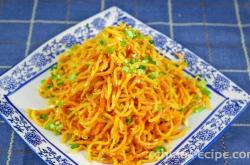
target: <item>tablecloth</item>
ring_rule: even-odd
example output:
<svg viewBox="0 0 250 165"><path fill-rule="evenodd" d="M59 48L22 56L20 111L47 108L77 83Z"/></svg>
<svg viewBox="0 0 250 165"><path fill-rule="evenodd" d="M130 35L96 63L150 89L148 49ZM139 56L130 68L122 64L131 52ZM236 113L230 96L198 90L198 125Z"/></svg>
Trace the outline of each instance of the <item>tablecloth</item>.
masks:
<svg viewBox="0 0 250 165"><path fill-rule="evenodd" d="M210 63L239 85L250 94L250 63L249 59L250 55L250 0L220 0L216 1L208 0L204 0L200 1L196 0L21 0L0 0L0 75L14 65L47 40L80 21L85 19L103 10L112 6L117 6L131 14L154 28L160 31L181 43L188 48ZM33 164L40 165L45 164L11 129L0 117L0 165L8 164L19 165ZM221 152L250 152L250 146L249 142L250 136L250 107L245 111L222 137L209 147L208 151ZM232 165L241 164L250 164L250 159L230 159L222 158L216 161L213 159L196 159L190 164L199 165L228 164Z"/></svg>

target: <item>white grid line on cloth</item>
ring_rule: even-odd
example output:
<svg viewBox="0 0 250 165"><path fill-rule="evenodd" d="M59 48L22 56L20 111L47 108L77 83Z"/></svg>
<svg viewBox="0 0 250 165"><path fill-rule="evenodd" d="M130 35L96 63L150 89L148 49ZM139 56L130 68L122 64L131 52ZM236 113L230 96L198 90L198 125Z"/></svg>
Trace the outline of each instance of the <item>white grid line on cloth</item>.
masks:
<svg viewBox="0 0 250 165"><path fill-rule="evenodd" d="M171 24L174 26L205 26L222 27L238 27L238 25L237 24L221 23L214 23L200 22L196 22L178 23L176 22ZM52 20L34 20L34 23L54 24L75 24L81 22L79 21L70 21ZM0 19L0 24L3 23L3 24L14 23L27 24L31 22L28 20L8 20ZM160 25L169 26L169 23L167 22L156 21L152 22L148 22L145 24L152 25ZM242 27L250 27L250 24L242 24Z"/></svg>
<svg viewBox="0 0 250 165"><path fill-rule="evenodd" d="M7 154L7 156L6 165L10 165L11 158L12 154L12 150L14 141L15 134L13 130L12 130L10 138L9 148Z"/></svg>
<svg viewBox="0 0 250 165"><path fill-rule="evenodd" d="M29 30L28 37L26 44L25 55L26 56L28 55L30 48L31 40L32 38L33 28L36 12L37 7L38 3L38 0L34 0L33 8L32 11L32 15L31 17Z"/></svg>
<svg viewBox="0 0 250 165"><path fill-rule="evenodd" d="M246 124L236 123L231 125L234 127L250 127L250 124Z"/></svg>
<svg viewBox="0 0 250 165"><path fill-rule="evenodd" d="M100 0L100 11L103 11L105 8L105 0Z"/></svg>
<svg viewBox="0 0 250 165"><path fill-rule="evenodd" d="M0 123L4 123L4 121L0 120Z"/></svg>
<svg viewBox="0 0 250 165"><path fill-rule="evenodd" d="M53 20L35 20L34 23L38 23L51 24L75 24L81 22L79 21L71 21L65 20L67 21Z"/></svg>
<svg viewBox="0 0 250 165"><path fill-rule="evenodd" d="M0 20L0 23L7 23L5 24L12 23L24 23L25 24L31 22L27 20Z"/></svg>
<svg viewBox="0 0 250 165"><path fill-rule="evenodd" d="M170 38L174 39L173 25L172 10L172 0L168 0L168 14L169 18L168 16L169 21L168 19L169 23L169 26Z"/></svg>
<svg viewBox="0 0 250 165"><path fill-rule="evenodd" d="M241 73L248 73L248 70L234 69L219 69L220 72L228 72Z"/></svg>
<svg viewBox="0 0 250 165"><path fill-rule="evenodd" d="M9 69L13 66L0 66L0 69Z"/></svg>
<svg viewBox="0 0 250 165"><path fill-rule="evenodd" d="M245 41L245 37L241 21L239 8L238 1L236 0L234 0L235 12L237 20L240 33L241 39L241 43L245 58L247 66L249 79L250 79L250 70L249 72L250 68L249 59L248 52Z"/></svg>
<svg viewBox="0 0 250 165"><path fill-rule="evenodd" d="M205 25L203 26L204 30L204 36L206 45L208 52L208 62L211 63L212 61L212 54L211 43L209 41L208 26ZM206 6L205 8L205 3L203 0L200 5L201 5L202 11L202 16L203 22L207 22L207 16L205 10Z"/></svg>

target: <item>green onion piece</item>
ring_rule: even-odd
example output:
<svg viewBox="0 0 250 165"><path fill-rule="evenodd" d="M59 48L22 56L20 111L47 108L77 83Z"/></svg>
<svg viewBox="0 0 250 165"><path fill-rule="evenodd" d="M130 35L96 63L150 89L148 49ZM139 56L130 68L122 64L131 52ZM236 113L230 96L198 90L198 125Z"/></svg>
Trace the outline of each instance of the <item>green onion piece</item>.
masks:
<svg viewBox="0 0 250 165"><path fill-rule="evenodd" d="M139 59L137 58L133 58L133 60L132 58L130 62L133 64L139 62Z"/></svg>
<svg viewBox="0 0 250 165"><path fill-rule="evenodd" d="M149 160L153 160L157 157L157 153L153 151L151 151L150 153L149 151L148 158Z"/></svg>
<svg viewBox="0 0 250 165"><path fill-rule="evenodd" d="M120 41L121 46L124 47L126 46L126 41L122 40L123 41Z"/></svg>
<svg viewBox="0 0 250 165"><path fill-rule="evenodd" d="M79 45L74 44L76 45L74 45L69 49L73 50L76 50L78 46Z"/></svg>
<svg viewBox="0 0 250 165"><path fill-rule="evenodd" d="M167 151L166 150L164 146L159 146L155 148L155 152L159 153L163 153Z"/></svg>
<svg viewBox="0 0 250 165"><path fill-rule="evenodd" d="M125 33L127 37L132 39L136 37L136 34L134 30L133 29L129 30L131 29L127 29L126 28Z"/></svg>
<svg viewBox="0 0 250 165"><path fill-rule="evenodd" d="M85 25L87 29L91 29L90 28L88 23Z"/></svg>
<svg viewBox="0 0 250 165"><path fill-rule="evenodd" d="M47 81L44 79L42 81L41 79L41 84L43 84Z"/></svg>
<svg viewBox="0 0 250 165"><path fill-rule="evenodd" d="M58 102L57 105L59 107L65 106L64 105L64 101L62 100Z"/></svg>
<svg viewBox="0 0 250 165"><path fill-rule="evenodd" d="M178 109L178 111L182 112L184 109L185 108L182 108Z"/></svg>
<svg viewBox="0 0 250 165"><path fill-rule="evenodd" d="M164 109L164 105L162 104L157 104L156 112L162 111Z"/></svg>
<svg viewBox="0 0 250 165"><path fill-rule="evenodd" d="M104 45L106 45L106 41L103 39L99 41L99 44L103 46Z"/></svg>
<svg viewBox="0 0 250 165"><path fill-rule="evenodd" d="M58 64L56 64L54 65L49 69L52 71L58 68Z"/></svg>
<svg viewBox="0 0 250 165"><path fill-rule="evenodd" d="M59 86L61 86L65 83L62 81L61 81L57 82L58 87Z"/></svg>
<svg viewBox="0 0 250 165"><path fill-rule="evenodd" d="M126 124L130 125L132 123L132 119L130 118L126 118Z"/></svg>
<svg viewBox="0 0 250 165"><path fill-rule="evenodd" d="M127 66L123 66L123 71L126 73L130 73L130 68Z"/></svg>
<svg viewBox="0 0 250 165"><path fill-rule="evenodd" d="M166 72L162 71L161 70L159 74L162 75L166 75Z"/></svg>
<svg viewBox="0 0 250 165"><path fill-rule="evenodd" d="M154 44L154 40L149 40L150 45L151 44Z"/></svg>
<svg viewBox="0 0 250 165"><path fill-rule="evenodd" d="M144 65L140 65L138 69L140 69L145 70L146 68Z"/></svg>
<svg viewBox="0 0 250 165"><path fill-rule="evenodd" d="M52 89L52 87L53 87L50 83L47 87L48 90Z"/></svg>
<svg viewBox="0 0 250 165"><path fill-rule="evenodd" d="M76 79L77 75L74 73L69 76L69 80L74 81Z"/></svg>
<svg viewBox="0 0 250 165"><path fill-rule="evenodd" d="M86 67L89 68L90 64L85 64Z"/></svg>
<svg viewBox="0 0 250 165"><path fill-rule="evenodd" d="M196 108L194 112L197 113L204 111L206 108L206 107L201 106L197 108Z"/></svg>
<svg viewBox="0 0 250 165"><path fill-rule="evenodd" d="M74 149L79 147L79 144L73 143L74 144L70 144L71 149Z"/></svg>
<svg viewBox="0 0 250 165"><path fill-rule="evenodd" d="M146 63L150 63L156 65L156 61L155 61L149 56L148 56L144 58L143 62Z"/></svg>
<svg viewBox="0 0 250 165"><path fill-rule="evenodd" d="M151 79L155 79L159 77L159 72L153 72L151 73L147 76Z"/></svg>
<svg viewBox="0 0 250 165"><path fill-rule="evenodd" d="M108 54L112 54L113 52L113 48L112 47L108 47L108 51L107 49L108 53Z"/></svg>
<svg viewBox="0 0 250 165"><path fill-rule="evenodd" d="M53 121L48 121L46 125L45 124L45 129L52 131L55 129L55 125Z"/></svg>
<svg viewBox="0 0 250 165"><path fill-rule="evenodd" d="M195 100L199 100L200 98L198 94L197 94L192 98Z"/></svg>
<svg viewBox="0 0 250 165"><path fill-rule="evenodd" d="M206 80L203 79L199 81L198 84L200 87L206 87L207 83Z"/></svg>
<svg viewBox="0 0 250 165"><path fill-rule="evenodd" d="M47 120L48 118L48 114L40 114L40 119Z"/></svg>
<svg viewBox="0 0 250 165"><path fill-rule="evenodd" d="M200 88L202 93L210 98L211 97L211 93L209 89L206 87L202 87L204 88Z"/></svg>
<svg viewBox="0 0 250 165"><path fill-rule="evenodd" d="M140 65L138 68L138 72L142 74L145 74L146 72L146 67L144 65Z"/></svg>

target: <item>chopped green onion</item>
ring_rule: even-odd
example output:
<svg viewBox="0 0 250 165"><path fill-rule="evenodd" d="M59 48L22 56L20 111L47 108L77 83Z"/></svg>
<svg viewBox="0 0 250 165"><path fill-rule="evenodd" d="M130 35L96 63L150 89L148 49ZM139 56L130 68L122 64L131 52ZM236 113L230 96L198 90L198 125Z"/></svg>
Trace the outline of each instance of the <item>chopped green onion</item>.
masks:
<svg viewBox="0 0 250 165"><path fill-rule="evenodd" d="M126 46L126 41L122 40L123 41L120 41L121 46L124 47Z"/></svg>
<svg viewBox="0 0 250 165"><path fill-rule="evenodd" d="M182 112L184 109L185 108L182 108L178 109L178 111Z"/></svg>
<svg viewBox="0 0 250 165"><path fill-rule="evenodd" d="M61 86L65 83L62 81L61 81L57 82L58 87L59 86Z"/></svg>
<svg viewBox="0 0 250 165"><path fill-rule="evenodd" d="M90 28L88 23L85 25L87 29L91 29Z"/></svg>
<svg viewBox="0 0 250 165"><path fill-rule="evenodd" d="M43 84L47 81L43 79L42 81L41 79L41 84Z"/></svg>
<svg viewBox="0 0 250 165"><path fill-rule="evenodd" d="M203 79L199 81L198 84L198 85L202 87L206 87L207 83L206 80Z"/></svg>
<svg viewBox="0 0 250 165"><path fill-rule="evenodd" d="M156 152L152 151L150 153L149 151L148 158L149 160L153 160L158 157Z"/></svg>
<svg viewBox="0 0 250 165"><path fill-rule="evenodd" d="M48 91L49 90L52 89L53 86L51 84L47 86Z"/></svg>
<svg viewBox="0 0 250 165"><path fill-rule="evenodd" d="M193 99L198 100L200 99L199 95L197 93L193 98Z"/></svg>
<svg viewBox="0 0 250 165"><path fill-rule="evenodd" d="M47 120L48 119L48 115L46 114L40 114L40 119Z"/></svg>
<svg viewBox="0 0 250 165"><path fill-rule="evenodd" d="M151 79L155 79L159 77L159 72L153 72L151 73L147 76Z"/></svg>
<svg viewBox="0 0 250 165"><path fill-rule="evenodd" d="M166 150L164 146L159 146L155 148L155 152L159 153L163 153L167 151Z"/></svg>
<svg viewBox="0 0 250 165"><path fill-rule="evenodd" d="M127 66L123 66L123 71L126 73L130 73L130 68Z"/></svg>
<svg viewBox="0 0 250 165"><path fill-rule="evenodd" d="M157 103L156 112L158 112L164 109L164 105L160 104L158 104Z"/></svg>
<svg viewBox="0 0 250 165"><path fill-rule="evenodd" d="M79 144L74 143L70 145L71 149L74 149L79 147Z"/></svg>
<svg viewBox="0 0 250 165"><path fill-rule="evenodd" d="M197 113L201 112L207 108L202 106L201 106L197 108L196 108L194 112Z"/></svg>
<svg viewBox="0 0 250 165"><path fill-rule="evenodd" d="M85 64L86 67L89 68L90 64Z"/></svg>
<svg viewBox="0 0 250 165"><path fill-rule="evenodd" d="M112 54L113 52L113 48L112 47L108 47L108 51L107 49L108 53L108 54Z"/></svg>
<svg viewBox="0 0 250 165"><path fill-rule="evenodd" d="M138 72L142 74L145 74L146 71L146 67L144 65L140 65L138 69Z"/></svg>
<svg viewBox="0 0 250 165"><path fill-rule="evenodd" d="M136 37L136 34L134 30L133 29L129 30L131 29L127 29L126 28L125 33L127 37L132 39Z"/></svg>
<svg viewBox="0 0 250 165"><path fill-rule="evenodd" d="M57 102L57 106L60 107L64 106L64 101L62 100Z"/></svg>
<svg viewBox="0 0 250 165"><path fill-rule="evenodd" d="M159 74L162 75L166 75L166 72L162 71L161 70Z"/></svg>
<svg viewBox="0 0 250 165"><path fill-rule="evenodd" d="M55 129L55 125L53 121L50 120L50 122L49 120L45 126L45 129L53 131Z"/></svg>
<svg viewBox="0 0 250 165"><path fill-rule="evenodd" d="M99 41L99 44L102 45L106 45L106 41L103 39Z"/></svg>
<svg viewBox="0 0 250 165"><path fill-rule="evenodd" d="M150 63L156 65L156 61L153 60L150 56L146 56L143 61L145 63Z"/></svg>
<svg viewBox="0 0 250 165"><path fill-rule="evenodd" d="M211 97L211 93L209 89L206 87L202 87L204 88L200 88L202 93L207 96L210 97Z"/></svg>
<svg viewBox="0 0 250 165"><path fill-rule="evenodd" d="M146 68L144 65L140 65L138 69L140 69L145 70Z"/></svg>
<svg viewBox="0 0 250 165"><path fill-rule="evenodd" d="M130 118L126 118L126 124L130 125L132 123L132 119Z"/></svg>
<svg viewBox="0 0 250 165"><path fill-rule="evenodd" d="M69 49L73 50L76 50L78 46L79 45L74 44L76 45L74 45Z"/></svg>
<svg viewBox="0 0 250 165"><path fill-rule="evenodd" d="M130 62L133 64L139 62L139 59L137 58L133 58L133 60L132 58Z"/></svg>
<svg viewBox="0 0 250 165"><path fill-rule="evenodd" d="M154 44L154 40L149 40L150 45L151 44Z"/></svg>
<svg viewBox="0 0 250 165"><path fill-rule="evenodd" d="M58 68L58 64L56 64L54 65L49 69L52 71Z"/></svg>
<svg viewBox="0 0 250 165"><path fill-rule="evenodd" d="M77 75L74 73L69 76L69 80L74 81L76 79Z"/></svg>

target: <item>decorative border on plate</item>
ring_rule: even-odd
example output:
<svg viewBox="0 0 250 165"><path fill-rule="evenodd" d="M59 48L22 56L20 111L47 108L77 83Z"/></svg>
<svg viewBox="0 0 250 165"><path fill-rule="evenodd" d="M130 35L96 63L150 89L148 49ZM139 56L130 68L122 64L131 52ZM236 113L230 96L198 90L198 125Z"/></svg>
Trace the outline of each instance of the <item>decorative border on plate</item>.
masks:
<svg viewBox="0 0 250 165"><path fill-rule="evenodd" d="M92 37L105 27L124 22L140 30L145 34L152 36L158 50L166 57L175 60L174 54L179 53L183 54L189 65L186 71L194 75L199 75L207 80L211 88L227 98L227 101L202 123L199 127L174 149L174 154L168 155L156 164L175 164L173 165L185 164L201 151L223 131L249 103L250 99L249 95L226 77L218 71L196 55L176 42L159 32L149 27L120 9L116 7L112 7L76 25L55 37L40 47L18 64L6 73L0 77L0 108L0 112L3 117L30 147L35 152L48 164L61 164L66 165L73 164L77 164L64 153L46 139L22 114L18 109L11 104L7 97L22 87L44 71L56 61L56 56L60 54L68 48L75 44L79 44L84 40ZM181 158L178 154L182 153Z"/></svg>

